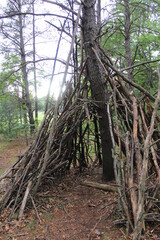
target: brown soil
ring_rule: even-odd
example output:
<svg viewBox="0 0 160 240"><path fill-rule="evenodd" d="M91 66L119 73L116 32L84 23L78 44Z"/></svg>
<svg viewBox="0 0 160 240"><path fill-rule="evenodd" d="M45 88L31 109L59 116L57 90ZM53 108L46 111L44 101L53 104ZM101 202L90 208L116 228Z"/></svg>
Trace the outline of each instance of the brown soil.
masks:
<svg viewBox="0 0 160 240"><path fill-rule="evenodd" d="M27 147L24 140L22 139L16 139L18 140L9 141L11 142L0 140L0 176L17 158L17 157L21 155Z"/></svg>
<svg viewBox="0 0 160 240"><path fill-rule="evenodd" d="M125 229L114 225L114 220L118 218L117 203L117 197L116 193L106 192L96 189L80 185L85 180L101 182L101 168L97 168L92 171L88 169L83 172L81 175L78 170L75 170L58 181L54 182L54 186L44 185L36 199L34 199L40 220L38 220L37 214L34 208L32 206L31 210L26 210L24 217L21 221L17 221L16 217L10 222L6 222L6 213L3 214L0 219L0 239L3 240L49 240L103 240L130 239L125 236ZM10 146L7 156L5 152L4 156L7 158L6 162L11 162L8 156L19 155L19 148L16 142L12 149ZM159 239L156 234L151 236L149 230L147 239ZM1 151L1 156L4 154ZM1 157L0 162L2 167Z"/></svg>

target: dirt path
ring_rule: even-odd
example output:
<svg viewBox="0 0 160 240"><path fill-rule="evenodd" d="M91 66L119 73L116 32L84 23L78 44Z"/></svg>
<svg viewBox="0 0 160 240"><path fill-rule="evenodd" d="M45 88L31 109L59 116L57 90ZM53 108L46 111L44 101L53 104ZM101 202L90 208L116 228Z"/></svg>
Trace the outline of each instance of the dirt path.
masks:
<svg viewBox="0 0 160 240"><path fill-rule="evenodd" d="M80 176L75 173L63 178L63 183L56 183L56 188L50 189L47 187L39 195L36 202L37 207L41 221L41 225L39 222L33 209L27 213L25 213L24 219L20 222L15 220L10 223L1 225L0 234L0 239L39 240L76 240L99 239L108 240L125 239L120 229L116 228L113 223L116 212L116 206L114 202L118 199L115 193L111 193L86 187L81 185L80 181L95 179L100 176L96 174L91 176L86 173Z"/></svg>
<svg viewBox="0 0 160 240"><path fill-rule="evenodd" d="M5 141L0 140L0 176L17 158L17 156L21 155L24 151L27 148L24 140L22 139L17 139L19 140L9 141L11 142Z"/></svg>
<svg viewBox="0 0 160 240"><path fill-rule="evenodd" d="M79 183L85 180L101 181L101 176L100 169L95 170L91 173L88 169L81 176L78 170L65 177L62 181L58 182L52 188L45 185L35 201L41 222L40 224L34 209L26 211L24 218L21 222L16 220L17 215L15 215L15 219L9 223L6 223L6 215L4 214L0 219L0 240L64 240L74 240L101 239L105 240L120 239L124 239L121 231L113 225L115 211L113 211L116 205L112 203L118 198L115 194L106 192L83 186ZM21 140L18 140L10 142L0 142L0 173L2 174L6 168L10 166L17 158L17 156L23 153L26 148L25 143Z"/></svg>

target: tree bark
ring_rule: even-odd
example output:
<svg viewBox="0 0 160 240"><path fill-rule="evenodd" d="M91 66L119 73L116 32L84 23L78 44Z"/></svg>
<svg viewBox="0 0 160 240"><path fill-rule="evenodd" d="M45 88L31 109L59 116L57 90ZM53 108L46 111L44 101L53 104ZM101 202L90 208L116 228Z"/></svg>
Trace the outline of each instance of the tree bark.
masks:
<svg viewBox="0 0 160 240"><path fill-rule="evenodd" d="M109 98L107 88L106 90L104 75L103 70L97 59L93 50L93 47L96 51L98 55L99 53L98 44L95 42L97 29L96 23L95 10L95 0L84 0L83 9L83 20L82 18L83 33L85 53L87 58L87 75L89 79L91 87L91 92L93 100L96 101L97 106L97 110L99 117L99 124L101 139L102 150L103 164L103 178L106 180L112 180L114 177L113 163L112 152L112 143L109 128L109 124L107 112L107 108L106 104Z"/></svg>
<svg viewBox="0 0 160 240"><path fill-rule="evenodd" d="M125 18L124 28L125 42L125 51L127 67L129 67L133 65L132 62L131 52L130 43L130 27L131 23L130 18L131 18L129 2L128 0L124 0L124 4ZM128 77L130 81L133 81L133 69L128 69ZM131 89L131 86L130 87Z"/></svg>
<svg viewBox="0 0 160 240"><path fill-rule="evenodd" d="M30 128L31 134L32 134L35 128L33 114L31 102L29 94L29 89L28 76L26 66L26 59L25 52L24 41L23 30L22 15L19 15L19 22L20 38L20 52L22 67L22 72L25 85L24 87L25 91L25 99L28 110L28 114L29 118ZM19 0L18 3L19 12L21 12L21 0Z"/></svg>
<svg viewBox="0 0 160 240"><path fill-rule="evenodd" d="M32 4L33 18L33 57L34 73L34 82L35 98L35 121L38 126L38 103L37 88L37 82L36 67L36 41L35 36L36 38L35 29L35 5L34 7L35 3L35 0L33 0Z"/></svg>

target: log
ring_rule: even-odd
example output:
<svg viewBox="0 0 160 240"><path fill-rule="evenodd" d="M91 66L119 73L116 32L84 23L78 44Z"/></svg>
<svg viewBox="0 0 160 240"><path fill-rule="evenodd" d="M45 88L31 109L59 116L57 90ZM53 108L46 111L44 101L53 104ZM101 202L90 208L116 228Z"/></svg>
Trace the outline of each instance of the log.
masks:
<svg viewBox="0 0 160 240"><path fill-rule="evenodd" d="M95 182L85 181L81 183L81 185L90 187L95 188L106 191L114 192L118 192L117 187L115 186L110 185L106 184L97 183Z"/></svg>

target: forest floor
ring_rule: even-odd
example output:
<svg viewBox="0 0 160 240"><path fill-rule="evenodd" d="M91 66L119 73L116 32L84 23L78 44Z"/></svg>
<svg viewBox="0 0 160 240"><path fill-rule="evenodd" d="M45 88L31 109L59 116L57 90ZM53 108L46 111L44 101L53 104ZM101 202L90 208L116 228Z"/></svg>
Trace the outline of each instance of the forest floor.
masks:
<svg viewBox="0 0 160 240"><path fill-rule="evenodd" d="M23 219L20 221L15 220L17 216L10 222L5 221L7 212L2 215L0 219L0 240L78 240L115 240L132 239L127 237L126 236L125 228L114 225L114 221L118 218L117 201L118 197L116 193L111 192L107 192L93 188L89 188L80 184L86 180L102 183L101 177L102 175L102 169L98 167L92 170L87 168L81 175L77 169L73 171L62 179L55 182L55 186L53 187L47 185L43 187L35 200L38 214L36 212L33 208L27 210L24 215ZM22 144L22 141L18 140L4 145L3 149L0 148L0 168L3 172L10 164L14 162L18 155L20 155L26 148L25 144ZM152 235L150 235L151 229L148 232L146 239L160 239L157 234L153 234L156 230L155 225L152 230ZM39 215L39 220L37 216L37 215Z"/></svg>

